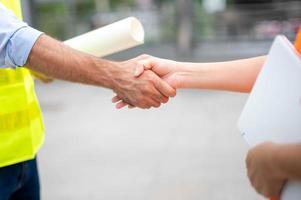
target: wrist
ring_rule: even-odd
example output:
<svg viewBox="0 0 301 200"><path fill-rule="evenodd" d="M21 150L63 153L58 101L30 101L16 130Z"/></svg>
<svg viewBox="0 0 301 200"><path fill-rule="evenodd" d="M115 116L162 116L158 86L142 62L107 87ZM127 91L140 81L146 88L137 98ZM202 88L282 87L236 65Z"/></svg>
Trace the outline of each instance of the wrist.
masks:
<svg viewBox="0 0 301 200"><path fill-rule="evenodd" d="M94 78L97 83L97 85L110 89L114 89L116 84L115 83L114 79L113 79L115 71L118 71L118 65L116 62L110 61L94 58L92 58L96 70L95 74L95 78Z"/></svg>
<svg viewBox="0 0 301 200"><path fill-rule="evenodd" d="M177 75L180 89L181 88L196 88L200 89L205 88L204 83L204 81L203 81L206 77L207 69L203 63L188 63L176 62L175 65L175 74Z"/></svg>

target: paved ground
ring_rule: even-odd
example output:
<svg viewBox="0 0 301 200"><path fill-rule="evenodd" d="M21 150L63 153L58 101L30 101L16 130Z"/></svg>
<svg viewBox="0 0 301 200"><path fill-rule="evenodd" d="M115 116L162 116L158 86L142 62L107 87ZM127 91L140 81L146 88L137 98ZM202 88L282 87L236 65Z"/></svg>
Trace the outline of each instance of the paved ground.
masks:
<svg viewBox="0 0 301 200"><path fill-rule="evenodd" d="M39 155L43 197L44 200L62 199L117 200L233 200L262 200L250 187L246 175L244 160L247 148L236 127L236 122L246 99L247 95L222 92L198 91L180 91L177 98L171 100L169 104L157 110L144 111L140 110L126 110L116 111L110 101L113 92L107 90L75 84L69 84L62 82L56 82L50 85L37 84L37 91L40 98L46 125L46 142ZM203 61L236 58L259 54L266 52L269 44L240 44L206 45L200 46L193 60ZM145 49L136 49L117 55L113 58L120 59L130 57L143 52L154 53L163 57L174 58L175 54L173 47L168 46L160 47L153 46ZM231 49L242 49L230 54ZM210 49L217 49L214 55Z"/></svg>

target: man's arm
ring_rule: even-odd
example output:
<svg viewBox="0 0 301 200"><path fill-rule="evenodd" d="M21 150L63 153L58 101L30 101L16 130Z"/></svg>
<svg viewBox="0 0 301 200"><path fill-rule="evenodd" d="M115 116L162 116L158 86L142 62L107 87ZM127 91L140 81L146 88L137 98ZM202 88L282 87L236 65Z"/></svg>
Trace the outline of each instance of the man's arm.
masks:
<svg viewBox="0 0 301 200"><path fill-rule="evenodd" d="M175 96L175 90L151 71L146 72L144 75L138 78L134 77L134 72L138 64L139 58L123 62L114 62L101 59L85 54L68 47L62 43L46 35L43 35L38 38L31 51L27 63L27 67L31 69L45 74L54 78L75 82L105 87L115 91L121 99L129 104L142 108L159 107L161 103L165 103L168 101L168 97Z"/></svg>

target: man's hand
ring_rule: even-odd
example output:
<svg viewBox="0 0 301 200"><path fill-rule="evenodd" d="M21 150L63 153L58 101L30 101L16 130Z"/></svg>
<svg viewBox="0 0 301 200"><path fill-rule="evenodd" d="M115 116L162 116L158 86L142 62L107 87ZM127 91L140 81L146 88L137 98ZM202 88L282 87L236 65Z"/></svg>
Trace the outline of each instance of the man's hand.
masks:
<svg viewBox="0 0 301 200"><path fill-rule="evenodd" d="M246 159L246 163L248 172L248 176L250 181L252 185L256 190L257 192L266 197L272 197L276 199L279 198L283 187L287 179L285 175L279 165L277 161L277 152L280 145L275 144L271 143L264 143L257 146L249 151Z"/></svg>
<svg viewBox="0 0 301 200"><path fill-rule="evenodd" d="M135 77L135 71L141 63L138 62L144 57L140 55L140 57L120 63L116 62L116 68L112 71L111 78L112 76L113 87L112 87L118 98L118 101L123 100L115 107L120 108L126 105L130 105L136 107L142 108L159 107L163 103L167 103L169 98L170 97L174 97L177 91L164 81L153 72L149 70L144 73L140 77Z"/></svg>
<svg viewBox="0 0 301 200"><path fill-rule="evenodd" d="M180 70L177 66L175 61L158 58L147 55L141 55L135 59L131 60L138 63L137 65L132 66L136 66L133 73L135 77L139 79L146 75L148 75L151 71L161 78L173 88L175 88L175 89L180 87L180 81L181 77L180 74ZM123 100L121 96L117 94L112 100L113 103L117 103L116 108L120 109L128 105L130 109L134 107L135 106L130 105L124 101Z"/></svg>

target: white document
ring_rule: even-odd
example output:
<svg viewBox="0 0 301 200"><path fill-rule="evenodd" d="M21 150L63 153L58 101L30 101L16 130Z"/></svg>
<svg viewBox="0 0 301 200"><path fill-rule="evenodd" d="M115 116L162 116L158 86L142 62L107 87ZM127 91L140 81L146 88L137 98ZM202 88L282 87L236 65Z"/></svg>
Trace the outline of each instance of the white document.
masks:
<svg viewBox="0 0 301 200"><path fill-rule="evenodd" d="M68 40L63 43L77 50L93 55L97 57L101 57L115 53L126 49L131 48L144 43L144 30L142 25L139 20L133 17L130 17L125 19L95 30L87 33Z"/></svg>
<svg viewBox="0 0 301 200"><path fill-rule="evenodd" d="M278 36L275 40L269 54L266 62L262 70L259 75L252 91L240 117L238 124L239 129L250 146L254 146L265 141L272 141L272 142L285 144L292 143L301 143L301 60L293 45L283 36ZM301 182L297 182L289 181L285 187L282 194L281 200L301 200Z"/></svg>

